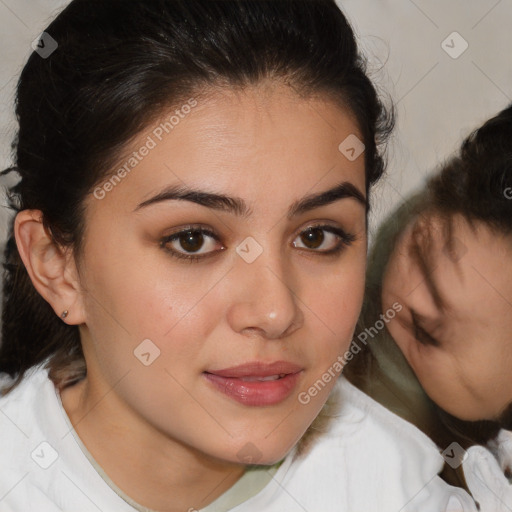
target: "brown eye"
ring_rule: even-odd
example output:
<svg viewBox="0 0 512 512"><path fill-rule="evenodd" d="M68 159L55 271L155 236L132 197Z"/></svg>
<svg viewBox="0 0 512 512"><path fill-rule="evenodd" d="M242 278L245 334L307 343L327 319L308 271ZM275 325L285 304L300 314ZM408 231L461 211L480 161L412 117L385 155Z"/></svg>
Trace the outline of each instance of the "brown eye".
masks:
<svg viewBox="0 0 512 512"><path fill-rule="evenodd" d="M305 246L310 249L316 249L321 246L324 241L325 237L323 230L319 228L311 228L306 231L301 235L301 239Z"/></svg>
<svg viewBox="0 0 512 512"><path fill-rule="evenodd" d="M160 245L173 256L178 258L193 259L198 259L203 258L223 250L224 248L216 234L209 230L204 228L188 228L168 236L160 241Z"/></svg>
<svg viewBox="0 0 512 512"><path fill-rule="evenodd" d="M293 246L300 249L307 249L318 253L327 255L339 252L345 247L350 245L356 238L355 236L347 233L340 228L328 225L320 225L318 226L311 226L300 233L293 243Z"/></svg>
<svg viewBox="0 0 512 512"><path fill-rule="evenodd" d="M182 249L188 252L196 252L200 250L204 243L204 238L203 234L199 231L187 231L181 233L177 239Z"/></svg>

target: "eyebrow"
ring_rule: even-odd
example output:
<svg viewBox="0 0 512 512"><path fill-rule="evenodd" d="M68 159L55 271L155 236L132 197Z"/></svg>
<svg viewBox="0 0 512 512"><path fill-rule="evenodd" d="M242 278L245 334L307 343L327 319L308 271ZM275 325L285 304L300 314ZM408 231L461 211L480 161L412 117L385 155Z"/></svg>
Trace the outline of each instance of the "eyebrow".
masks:
<svg viewBox="0 0 512 512"><path fill-rule="evenodd" d="M135 208L134 212L149 206L166 201L177 200L192 202L215 210L230 212L238 216L251 216L251 210L243 199L236 197L231 197L221 194L208 192L195 189L182 185L172 185L141 203ZM361 191L351 183L344 181L329 190L315 194L310 194L292 204L287 213L288 220L289 219L319 207L328 205L344 198L352 198L367 208L367 200Z"/></svg>

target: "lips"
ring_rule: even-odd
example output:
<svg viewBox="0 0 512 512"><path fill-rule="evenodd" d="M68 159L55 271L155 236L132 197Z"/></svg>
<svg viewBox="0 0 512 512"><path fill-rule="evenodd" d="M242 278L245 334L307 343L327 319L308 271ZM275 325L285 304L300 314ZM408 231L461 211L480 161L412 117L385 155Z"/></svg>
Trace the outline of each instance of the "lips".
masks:
<svg viewBox="0 0 512 512"><path fill-rule="evenodd" d="M218 391L240 403L250 406L268 406L277 404L288 398L297 385L303 368L293 363L281 361L271 363L253 362L238 366L224 369L207 371L203 374L210 384Z"/></svg>

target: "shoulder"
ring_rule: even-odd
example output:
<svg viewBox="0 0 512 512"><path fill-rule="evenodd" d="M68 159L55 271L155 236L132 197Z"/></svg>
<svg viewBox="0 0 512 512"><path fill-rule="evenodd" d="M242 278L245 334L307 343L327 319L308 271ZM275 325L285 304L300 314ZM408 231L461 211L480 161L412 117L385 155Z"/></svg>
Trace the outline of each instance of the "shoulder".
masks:
<svg viewBox="0 0 512 512"><path fill-rule="evenodd" d="M463 462L464 475L468 486L472 494L479 503L481 512L501 512L510 511L510 503L512 503L512 485L505 472L509 467L512 454L510 442L511 433L503 430L492 448L495 454L484 447L476 445L469 448L466 453Z"/></svg>
<svg viewBox="0 0 512 512"><path fill-rule="evenodd" d="M20 383L8 393L4 392L13 381L3 373L0 377L0 458L2 462L0 470L0 493L3 497L1 511L31 510L34 503L40 504L41 510L48 511L60 510L48 501L43 491L30 483L31 477L37 470L36 462L40 460L45 464L45 456L44 445L40 446L41 451L37 452L37 441L42 442L42 437L38 417L38 411L45 406L44 399L44 390L47 379L47 372L41 365L29 369ZM51 456L47 449L46 455Z"/></svg>
<svg viewBox="0 0 512 512"><path fill-rule="evenodd" d="M29 370L19 385L10 392L0 398L0 474L0 511L16 512L36 509L41 512L56 512L64 510L78 510L86 512L114 510L121 512L131 512L135 510L123 500L109 487L90 463L78 445L53 383L50 379L44 363Z"/></svg>
<svg viewBox="0 0 512 512"><path fill-rule="evenodd" d="M34 421L37 410L37 406L40 402L41 392L48 378L47 370L43 368L43 365L38 365L28 370L23 379L12 391L6 392L7 388L12 384L13 380L5 374L0 375L0 413L0 430L3 434L0 439L0 443L5 442L6 438L11 440L26 438L30 437L32 431L37 427Z"/></svg>
<svg viewBox="0 0 512 512"><path fill-rule="evenodd" d="M397 445L402 447L402 453L406 447L409 453L424 456L432 463L432 468L441 468L444 462L443 458L437 446L431 439L415 426L391 411L349 382L345 377L341 376L338 381L329 399L328 405L320 415L328 418L325 438L335 437L342 444L348 443L348 436L366 437L367 443L373 445L381 445L385 440L386 446L381 446L381 451L388 446ZM403 459L403 454L399 452L394 454L394 458Z"/></svg>
<svg viewBox="0 0 512 512"><path fill-rule="evenodd" d="M503 472L508 474L512 474L512 431L502 429L496 438L488 443L488 448L496 458Z"/></svg>
<svg viewBox="0 0 512 512"><path fill-rule="evenodd" d="M48 372L41 364L28 370L19 384L13 389L7 393L3 393L0 399L0 456L4 467L13 471L30 472L33 468L33 461L32 454L37 445L37 441L41 442L46 439L45 425L44 421L52 409L52 397L53 384L48 377ZM1 379L0 385L5 392L6 385L11 383L11 379ZM0 473L0 477L4 477L4 473Z"/></svg>
<svg viewBox="0 0 512 512"><path fill-rule="evenodd" d="M329 407L321 413L323 418L312 426L316 430L306 445L301 447L290 457L294 460L275 476L288 493L295 496L307 510L307 504L314 509L329 511L361 510L370 511L407 511L438 512L446 510L476 511L475 505L467 493L460 489L449 486L438 476L445 462L436 445L416 427L389 411L341 377L331 395Z"/></svg>

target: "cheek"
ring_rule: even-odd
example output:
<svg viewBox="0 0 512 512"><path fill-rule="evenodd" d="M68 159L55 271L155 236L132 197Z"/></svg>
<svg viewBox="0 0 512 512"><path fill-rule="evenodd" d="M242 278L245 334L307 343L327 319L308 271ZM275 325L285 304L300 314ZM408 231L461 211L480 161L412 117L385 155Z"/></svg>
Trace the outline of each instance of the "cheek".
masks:
<svg viewBox="0 0 512 512"><path fill-rule="evenodd" d="M485 416L481 407L472 395L462 384L451 366L444 361L442 357L428 365L423 365L416 371L419 380L423 388L428 395L441 409L458 418L471 421L481 419Z"/></svg>
<svg viewBox="0 0 512 512"><path fill-rule="evenodd" d="M320 318L318 325L318 334L324 333L323 342L326 346L326 352L331 358L336 356L348 349L354 333L356 323L360 313L364 294L365 272L365 260L366 256L363 251L359 256L335 273L331 273L315 280L308 280L304 295L308 298L304 301L311 309L313 314L312 321L316 324Z"/></svg>
<svg viewBox="0 0 512 512"><path fill-rule="evenodd" d="M498 385L496 368L500 364L496 358L496 352L489 347L484 351L475 351L469 346L465 346L463 353L455 352L455 348L451 349L440 347L425 346L418 342L400 322L401 318L397 316L388 326L389 332L409 363L424 390L437 405L449 413L461 419L471 421L486 419L492 419L509 401L496 401L497 396L510 398L510 394L497 393ZM455 344L453 339L444 341L450 341ZM385 299L383 294L383 304Z"/></svg>
<svg viewBox="0 0 512 512"><path fill-rule="evenodd" d="M466 420L475 420L484 418L483 405L465 383L474 377L478 380L478 375L472 376L465 365L457 362L452 355L436 347L425 346L413 340L407 348L407 358L409 363L426 393L438 406L454 416Z"/></svg>
<svg viewBox="0 0 512 512"><path fill-rule="evenodd" d="M336 326L336 330L345 337L346 334L352 335L361 310L364 294L365 270L363 266L362 268L354 268L352 272L347 274L340 279L335 289L334 286L330 293L319 294L318 300L323 302L324 309L328 317L332 318ZM326 282L326 288L330 285Z"/></svg>
<svg viewBox="0 0 512 512"><path fill-rule="evenodd" d="M410 328L411 318L407 307L403 307L403 309L387 324L387 328L394 341L399 348L418 379L425 390L432 398L441 394L446 388L447 378L452 372L447 368L448 358L444 356L437 348L433 347L425 346L418 342L412 334ZM393 302L400 302L394 293L393 296L383 293L382 298L382 308L385 311L392 306Z"/></svg>
<svg viewBox="0 0 512 512"><path fill-rule="evenodd" d="M212 272L201 266L193 267L193 264L178 264L160 248L156 247L149 249L134 242L130 247L127 241L110 241L111 247L104 251L98 245L90 253L85 266L87 272L86 281L89 294L89 306L91 310L98 310L108 316L127 332L144 336L150 333L144 331L150 327L152 333L162 335L170 330L180 319L185 317L201 299L207 289L212 286ZM115 252L115 247L121 248Z"/></svg>
<svg viewBox="0 0 512 512"><path fill-rule="evenodd" d="M187 267L185 271L178 271L163 257L149 259L141 249L139 256L135 250L122 256L108 257L91 257L87 266L86 323L88 332L83 335L84 345L88 345L97 353L94 357L111 383L115 383L128 371L140 377L140 388L148 387L144 381L149 371L152 376L151 380L156 387L158 379L154 380L157 373L162 379L161 385L165 388L175 384L163 371L167 367L177 378L197 360L197 354L208 335L213 319L219 319L221 303L210 298L206 292L215 286L214 275ZM151 366L145 368L143 358L151 362Z"/></svg>

